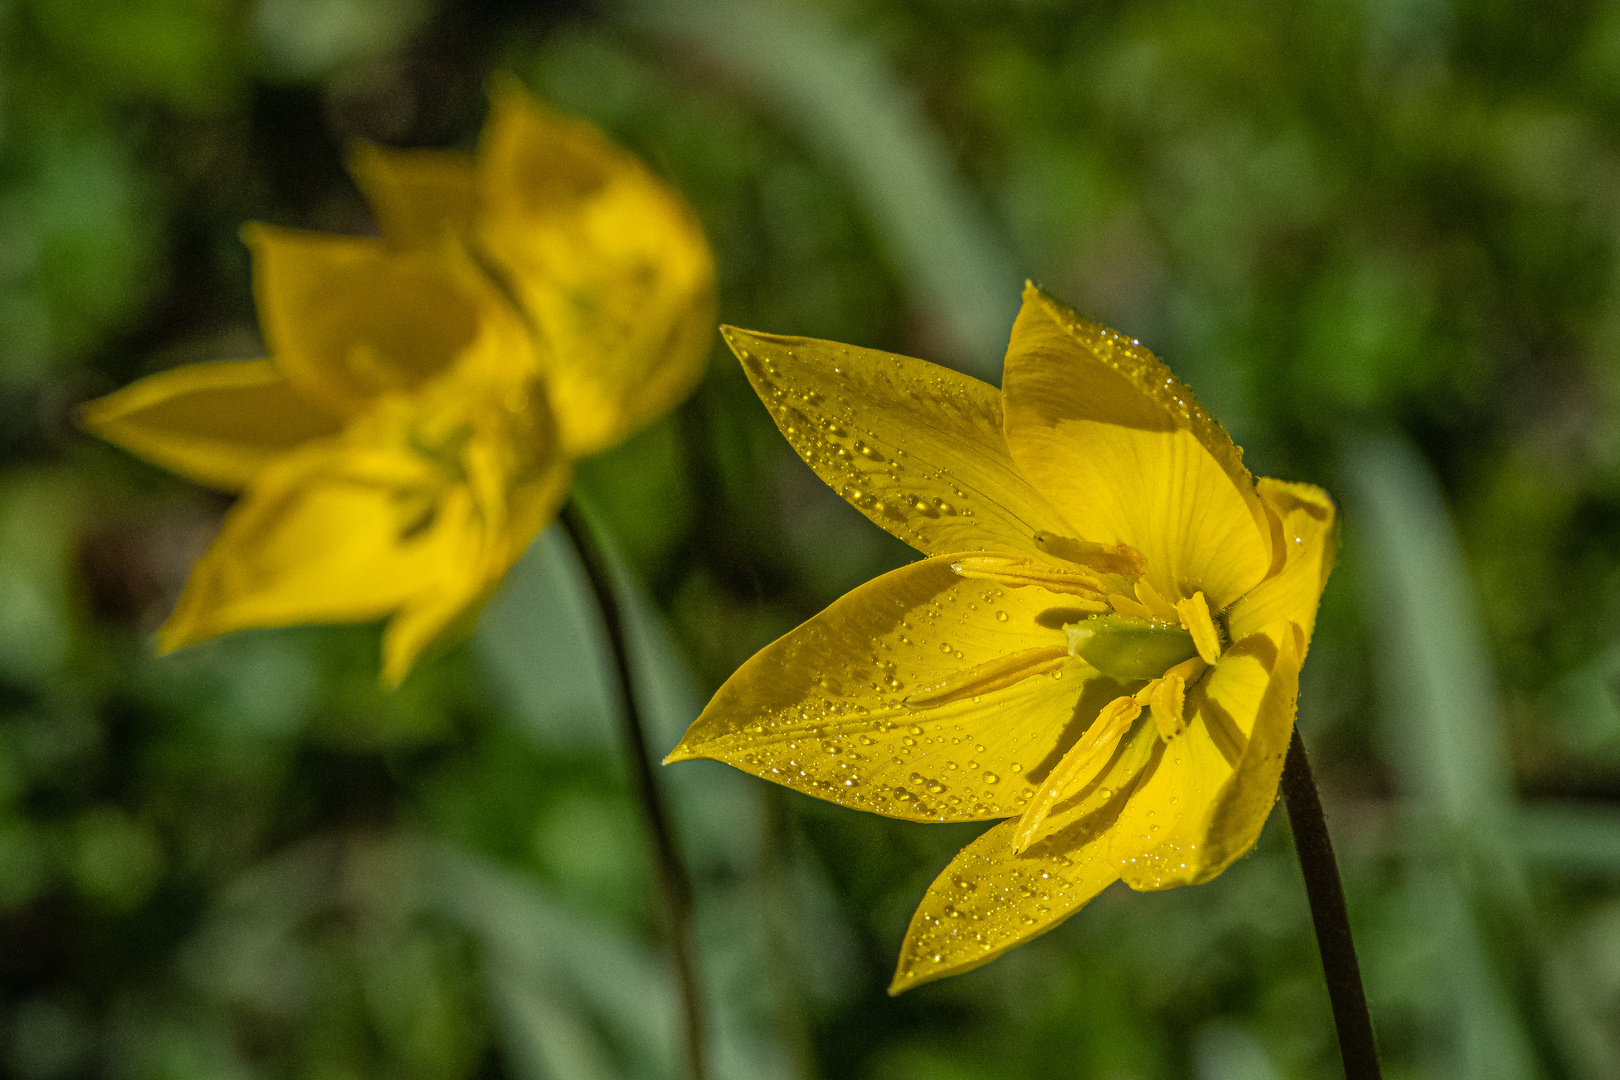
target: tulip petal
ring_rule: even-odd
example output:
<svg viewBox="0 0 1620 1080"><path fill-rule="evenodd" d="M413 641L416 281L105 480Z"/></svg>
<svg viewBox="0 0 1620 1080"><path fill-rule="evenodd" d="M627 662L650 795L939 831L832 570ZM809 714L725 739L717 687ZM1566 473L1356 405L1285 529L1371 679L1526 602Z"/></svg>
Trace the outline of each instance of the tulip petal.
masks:
<svg viewBox="0 0 1620 1080"><path fill-rule="evenodd" d="M570 479L569 466L555 459L541 476L506 491L498 469L491 462L471 469L474 513L464 521L455 542L459 550L443 559L445 571L438 588L425 590L404 603L388 623L383 640L382 682L391 688L400 684L426 648L459 638L471 630L480 611L507 572L557 510L566 495Z"/></svg>
<svg viewBox="0 0 1620 1080"><path fill-rule="evenodd" d="M158 633L163 652L238 629L326 622L364 621L383 617L455 572L472 507L466 495L445 494L445 476L435 466L411 455L338 443L314 444L267 467L225 518L219 536L195 566L173 614Z"/></svg>
<svg viewBox="0 0 1620 1080"><path fill-rule="evenodd" d="M1060 597L1035 588L1005 589L957 576L947 556L908 565L861 586L748 661L726 682L667 760L703 757L724 761L753 774L846 806L910 820L947 821L979 820L1020 814L1040 782L1109 700L1142 686L1105 678L1077 658L1050 659L1065 652L1061 623L1075 617ZM1009 683L1005 676L1020 660L1033 674ZM930 703L925 708L906 704L912 695Z"/></svg>
<svg viewBox="0 0 1620 1080"><path fill-rule="evenodd" d="M549 362L548 377L564 450L576 458L610 446L684 397L699 379L712 341L715 307L713 260L698 222L679 195L590 125L543 108L513 82L497 82L478 157L480 211L478 241L527 312Z"/></svg>
<svg viewBox="0 0 1620 1080"><path fill-rule="evenodd" d="M1292 728L1300 660L1295 628L1287 620L1281 620L1235 644L1188 695L1187 710L1193 714L1184 730L1166 743L1148 766L1110 834L1109 853L1123 880L1136 890L1158 890L1212 879L1253 844L1275 799L1282 760Z"/></svg>
<svg viewBox="0 0 1620 1080"><path fill-rule="evenodd" d="M439 248L447 231L463 236L471 234L477 202L476 174L473 159L462 153L433 150L392 150L361 142L351 149L348 168L369 202L382 233L391 245L401 250Z"/></svg>
<svg viewBox="0 0 1620 1080"><path fill-rule="evenodd" d="M894 995L925 982L970 970L1053 928L1082 907L1120 877L1108 858L1106 834L1090 822L1053 836L1020 855L1014 855L1011 842L1016 820L997 824L956 856L930 887L911 920L889 992Z"/></svg>
<svg viewBox="0 0 1620 1080"><path fill-rule="evenodd" d="M1308 648L1320 597L1334 564L1337 529L1336 508L1327 493L1312 485L1261 478L1258 482L1259 495L1279 519L1286 557L1282 568L1235 603L1228 614L1229 628L1234 639L1241 639L1284 617L1300 627Z"/></svg>
<svg viewBox="0 0 1620 1080"><path fill-rule="evenodd" d="M1146 579L1170 603L1204 590L1212 610L1220 611L1259 582L1272 564L1270 525L1236 446L1154 356L1139 344L1082 319L1031 285L1014 328L1005 367L1003 394L1007 443L1018 468L1084 540L1131 545L1146 557Z"/></svg>
<svg viewBox="0 0 1620 1080"><path fill-rule="evenodd" d="M278 366L298 392L340 416L353 417L382 393L413 390L450 366L476 338L483 313L478 296L456 272L454 263L434 252L398 254L376 239L324 235L253 224L243 233L254 254L255 289L262 328Z"/></svg>
<svg viewBox="0 0 1620 1080"><path fill-rule="evenodd" d="M1212 878L1253 847L1275 803L1296 714L1300 666L1303 656L1303 634L1292 621L1287 621L1288 633L1277 633L1279 652L1270 680L1260 704L1242 759L1211 807L1205 830L1202 881Z"/></svg>
<svg viewBox="0 0 1620 1080"><path fill-rule="evenodd" d="M725 327L722 332L772 416L792 446L826 483L875 523L923 553L933 555L980 550L1020 553L1051 562L1035 535L1068 531L1054 510L1019 473L1006 447L1000 393L987 383L921 360L814 339L769 335Z"/></svg>
<svg viewBox="0 0 1620 1080"><path fill-rule="evenodd" d="M240 491L268 463L310 439L336 434L339 420L298 395L270 361L196 363L152 375L83 406L83 425L92 433L198 483L228 491Z"/></svg>

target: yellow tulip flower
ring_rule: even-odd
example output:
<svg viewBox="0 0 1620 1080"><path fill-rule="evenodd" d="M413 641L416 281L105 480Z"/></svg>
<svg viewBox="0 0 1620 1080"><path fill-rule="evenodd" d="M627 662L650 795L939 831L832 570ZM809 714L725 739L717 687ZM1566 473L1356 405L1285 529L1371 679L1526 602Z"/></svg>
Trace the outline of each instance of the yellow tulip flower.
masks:
<svg viewBox="0 0 1620 1080"><path fill-rule="evenodd" d="M1317 487L1250 477L1238 448L1159 361L1138 343L1086 321L1030 285L1011 336L1002 389L917 359L808 339L723 331L782 432L816 472L867 517L927 556L864 585L750 659L720 690L668 759L712 758L837 804L920 822L1004 820L962 851L933 883L911 922L890 992L975 967L1056 925L1118 879L1142 891L1207 881L1252 847L1273 804L1293 726L1298 677L1333 554L1335 506Z"/></svg>
<svg viewBox="0 0 1620 1080"><path fill-rule="evenodd" d="M376 212L383 238L344 237L255 225L246 230L268 360L192 364L149 377L84 407L83 422L94 433L199 483L241 494L158 635L162 652L240 628L385 619L383 680L397 685L424 648L466 622L565 498L573 460L610 446L684 397L701 374L714 310L714 264L700 228L679 196L590 125L547 111L511 82L501 82L476 155L360 148L352 169Z"/></svg>

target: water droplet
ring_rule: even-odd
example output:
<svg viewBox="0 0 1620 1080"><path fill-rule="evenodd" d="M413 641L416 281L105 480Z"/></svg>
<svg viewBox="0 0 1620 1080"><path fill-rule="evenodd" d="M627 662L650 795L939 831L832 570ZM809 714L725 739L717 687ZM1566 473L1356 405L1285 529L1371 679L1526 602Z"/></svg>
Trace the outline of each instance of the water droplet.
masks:
<svg viewBox="0 0 1620 1080"><path fill-rule="evenodd" d="M1007 612L1003 610L997 610L994 617L1000 622L1005 622L1009 620L1009 616Z"/></svg>
<svg viewBox="0 0 1620 1080"><path fill-rule="evenodd" d="M1022 764L1014 762L1010 767L1010 771L1015 774L1021 773L1022 769Z"/></svg>
<svg viewBox="0 0 1620 1080"><path fill-rule="evenodd" d="M994 772L987 771L982 774L982 781L987 784L995 784L999 782L999 778Z"/></svg>

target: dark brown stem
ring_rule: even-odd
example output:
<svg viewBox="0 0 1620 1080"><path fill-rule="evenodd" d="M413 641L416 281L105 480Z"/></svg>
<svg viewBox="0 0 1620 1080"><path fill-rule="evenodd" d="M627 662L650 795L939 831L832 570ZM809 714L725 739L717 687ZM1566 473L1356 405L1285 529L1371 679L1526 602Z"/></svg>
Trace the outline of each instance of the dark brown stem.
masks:
<svg viewBox="0 0 1620 1080"><path fill-rule="evenodd" d="M1343 888L1315 781L1301 737L1295 728L1281 778L1281 787L1303 876L1336 1027L1341 1057L1347 1080L1382 1080L1381 1068L1351 932Z"/></svg>
<svg viewBox="0 0 1620 1080"><path fill-rule="evenodd" d="M613 658L621 700L621 730L632 769L635 792L654 851L664 913L683 1004L687 1069L690 1080L707 1080L707 1014L698 969L694 930L694 907L692 887L647 750L645 732L635 697L623 620L609 567L595 535L572 499L559 511L559 520L577 552L599 608Z"/></svg>

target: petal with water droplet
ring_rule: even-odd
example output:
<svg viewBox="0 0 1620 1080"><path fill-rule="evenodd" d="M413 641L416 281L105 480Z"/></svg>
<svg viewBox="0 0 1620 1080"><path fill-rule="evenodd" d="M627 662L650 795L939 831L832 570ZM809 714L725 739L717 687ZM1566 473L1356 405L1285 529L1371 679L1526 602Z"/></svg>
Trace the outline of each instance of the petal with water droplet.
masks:
<svg viewBox="0 0 1620 1080"><path fill-rule="evenodd" d="M1240 639L1280 618L1288 618L1301 627L1308 648L1319 600L1334 563L1337 528L1336 508L1327 493L1312 485L1260 478L1257 490L1269 509L1275 513L1286 555L1282 567L1234 604L1228 616L1232 638Z"/></svg>
<svg viewBox="0 0 1620 1080"><path fill-rule="evenodd" d="M1294 627L1281 619L1265 631L1247 637L1229 649L1203 679L1186 693L1187 726L1167 743L1147 768L1110 834L1109 853L1122 878L1135 890L1157 890L1210 880L1252 846L1276 796L1282 759L1276 756L1278 736L1285 751L1293 720L1299 661Z"/></svg>
<svg viewBox="0 0 1620 1080"><path fill-rule="evenodd" d="M1053 836L1021 855L1012 854L1011 837L1018 822L1003 822L962 850L933 882L910 922L890 990L893 995L922 983L975 968L1058 925L1119 878L1107 857L1105 840L1080 828Z"/></svg>
<svg viewBox="0 0 1620 1080"><path fill-rule="evenodd" d="M1051 650L1063 654L1064 636L1047 615L1066 599L1034 588L1003 590L954 574L949 556L916 562L861 586L751 659L723 686L668 759L710 757L842 805L908 819L940 821L980 820L1021 814L1037 783L1110 699L1140 687L1104 678L1079 659L1066 658L1051 667ZM1007 657L1027 659L1016 682L1007 680ZM924 706L907 704L908 696L922 690Z"/></svg>
<svg viewBox="0 0 1620 1080"><path fill-rule="evenodd" d="M1007 444L1021 474L1047 497L1076 533L1090 542L1131 545L1146 559L1145 578L1170 603L1203 589L1218 612L1260 581L1272 564L1270 524L1235 445L1166 368L1141 345L1082 319L1031 285L1013 331L1005 368L1003 392Z"/></svg>
<svg viewBox="0 0 1620 1080"><path fill-rule="evenodd" d="M1012 552L1046 558L1034 541L1036 533L1065 530L1044 497L1017 472L1004 441L1000 392L986 383L918 359L812 339L761 334L726 327L723 333L780 429L797 452L827 484L878 525L927 555L975 551ZM858 440L869 454L852 449Z"/></svg>

